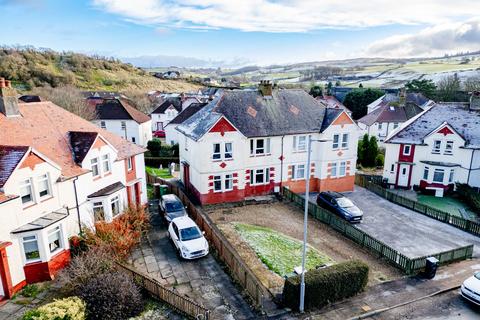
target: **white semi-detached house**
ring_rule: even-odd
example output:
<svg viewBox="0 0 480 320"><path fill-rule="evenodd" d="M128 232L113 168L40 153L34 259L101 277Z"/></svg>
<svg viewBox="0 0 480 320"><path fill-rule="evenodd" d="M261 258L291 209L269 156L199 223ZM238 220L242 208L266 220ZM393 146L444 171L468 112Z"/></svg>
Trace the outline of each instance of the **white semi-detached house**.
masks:
<svg viewBox="0 0 480 320"><path fill-rule="evenodd" d="M311 172L310 191L353 191L357 153L358 127L344 110L327 108L302 90L273 90L270 83L262 82L258 90L226 90L198 112L178 126L180 147L181 177L187 189L194 193L203 204L242 201L250 197L271 194L279 191L281 187L288 187L295 192L305 192L305 186L307 170ZM306 168L308 135L317 141L313 142L311 168Z"/></svg>
<svg viewBox="0 0 480 320"><path fill-rule="evenodd" d="M383 176L392 187L409 189L414 187L423 190L430 190L438 196L443 196L445 191L453 190L456 182L465 183L475 187L480 187L480 105L477 100L473 99L471 104L451 103L438 103L410 121L391 135L386 141L386 156Z"/></svg>
<svg viewBox="0 0 480 320"><path fill-rule="evenodd" d="M171 98L167 98L151 112L150 116L152 120L151 125L151 131L163 131L169 122L177 116L182 110L182 102L180 97L175 97Z"/></svg>
<svg viewBox="0 0 480 320"><path fill-rule="evenodd" d="M96 102L90 98L89 103L95 103L96 119L91 121L98 126L117 135L122 137L127 140L144 147L147 146L148 141L152 140L151 121L150 117L133 107L124 99L111 98L113 99L101 99Z"/></svg>
<svg viewBox="0 0 480 320"><path fill-rule="evenodd" d="M47 101L28 103L18 103L14 89L10 87L9 82L0 79L0 278L0 300L10 298L28 283L50 280L70 261L69 238L79 233L79 226L90 227L98 220L112 221L129 204L143 205L147 203L143 153L144 149L88 122Z"/></svg>

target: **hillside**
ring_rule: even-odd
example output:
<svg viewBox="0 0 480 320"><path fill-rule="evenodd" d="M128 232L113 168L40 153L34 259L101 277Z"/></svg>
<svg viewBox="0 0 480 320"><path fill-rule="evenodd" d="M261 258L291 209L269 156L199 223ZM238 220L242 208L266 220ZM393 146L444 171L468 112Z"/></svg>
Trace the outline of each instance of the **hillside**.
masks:
<svg viewBox="0 0 480 320"><path fill-rule="evenodd" d="M82 90L98 90L117 91L140 90L144 91L157 90L172 92L182 92L196 90L200 86L179 80L159 80L141 69L112 58L99 57L69 52L57 52L45 49L0 47L0 76L11 80L18 89L27 91L36 87L49 86L53 87L64 86L74 86Z"/></svg>

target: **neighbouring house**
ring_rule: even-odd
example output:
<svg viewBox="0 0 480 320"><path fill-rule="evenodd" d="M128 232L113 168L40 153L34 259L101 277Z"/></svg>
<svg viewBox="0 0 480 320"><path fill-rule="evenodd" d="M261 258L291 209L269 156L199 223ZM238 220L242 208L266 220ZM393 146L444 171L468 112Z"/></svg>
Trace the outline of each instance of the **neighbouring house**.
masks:
<svg viewBox="0 0 480 320"><path fill-rule="evenodd" d="M182 111L182 100L179 96L178 98L167 98L152 111L150 115L152 120L151 125L151 131L161 131L165 130L165 126Z"/></svg>
<svg viewBox="0 0 480 320"><path fill-rule="evenodd" d="M178 126L181 169L181 178L186 188L195 194L203 204L242 201L250 197L265 195L280 191L280 187L288 187L295 192L305 192L305 186L307 170L311 172L310 191L353 191L357 155L358 127L347 113L341 109L327 108L302 90L273 90L270 82L261 82L258 90L226 90L199 111ZM314 140L312 147L312 162L310 168L306 168L308 135Z"/></svg>
<svg viewBox="0 0 480 320"><path fill-rule="evenodd" d="M95 221L101 220L112 221L129 204L145 205L147 201L144 161L144 149L71 113L49 101L25 103L17 98L17 94L8 81L0 79L0 211L1 218L0 231L0 300L10 298L27 284L53 279L56 273L70 261L69 238L79 233L80 227L92 227Z"/></svg>
<svg viewBox="0 0 480 320"><path fill-rule="evenodd" d="M173 145L179 143L179 133L176 129L179 125L192 116L202 109L208 103L192 103L185 109L181 112L165 126L165 132L166 136L165 139L168 144Z"/></svg>
<svg viewBox="0 0 480 320"><path fill-rule="evenodd" d="M322 95L324 96L318 96L316 99L324 104L326 107L331 108L336 108L344 110L345 110L350 116L352 112L345 106L334 96L326 95Z"/></svg>
<svg viewBox="0 0 480 320"><path fill-rule="evenodd" d="M127 140L144 147L147 145L148 141L152 140L151 121L149 116L136 109L132 106L124 99L115 99L103 99L94 103L97 117L92 122L98 126L117 135L122 137Z"/></svg>
<svg viewBox="0 0 480 320"><path fill-rule="evenodd" d="M455 182L466 183L474 187L480 187L480 127L479 123L480 117L480 104L473 102L469 105L458 103L438 103L419 115L412 119L399 130L393 133L385 142L386 152L383 176L387 183L393 187L409 189L413 187L423 190L430 190L438 196L442 196L445 191L452 190Z"/></svg>
<svg viewBox="0 0 480 320"><path fill-rule="evenodd" d="M180 76L180 72L173 70L167 70L169 71L161 72L156 72L155 71L154 76L161 79L178 79Z"/></svg>
<svg viewBox="0 0 480 320"><path fill-rule="evenodd" d="M409 93L403 98L397 95L389 93L385 95L368 105L368 114L357 121L359 126L367 135L376 137L380 147L384 145L383 143L389 134L395 130L408 120L432 106L434 102L417 93Z"/></svg>

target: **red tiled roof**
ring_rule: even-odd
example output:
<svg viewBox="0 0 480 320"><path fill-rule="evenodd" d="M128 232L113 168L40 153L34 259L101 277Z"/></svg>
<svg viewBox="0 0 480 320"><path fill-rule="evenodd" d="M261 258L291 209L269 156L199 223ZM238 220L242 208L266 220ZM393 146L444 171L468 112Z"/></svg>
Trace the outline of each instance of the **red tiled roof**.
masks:
<svg viewBox="0 0 480 320"><path fill-rule="evenodd" d="M19 197L15 195L5 195L4 193L0 192L0 204L10 200Z"/></svg>
<svg viewBox="0 0 480 320"><path fill-rule="evenodd" d="M117 149L118 153L118 159L124 159L131 156L145 152L145 150L139 146L125 140L121 137L100 128L86 120L83 119L48 101L29 104L19 103L19 109L22 117L11 117L7 118L4 114L0 113L0 145L6 145L17 146L22 145L27 146L31 146L60 166L62 170L62 175L67 178L85 173L85 170L76 164L73 157L68 135L68 131L94 132L98 133Z"/></svg>
<svg viewBox="0 0 480 320"><path fill-rule="evenodd" d="M144 123L150 120L150 117L147 115L136 109L129 104L125 99L120 99L121 103L125 109L129 114L132 118L134 120L139 124Z"/></svg>

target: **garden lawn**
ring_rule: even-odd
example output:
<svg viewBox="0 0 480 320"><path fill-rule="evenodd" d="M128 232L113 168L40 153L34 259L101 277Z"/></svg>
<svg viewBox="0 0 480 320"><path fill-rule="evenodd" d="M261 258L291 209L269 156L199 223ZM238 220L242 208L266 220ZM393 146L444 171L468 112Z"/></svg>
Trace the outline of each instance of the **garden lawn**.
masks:
<svg viewBox="0 0 480 320"><path fill-rule="evenodd" d="M283 277L292 272L295 267L301 266L302 252L302 242L271 229L247 224L237 223L233 223L235 229L241 236L252 248L263 263L272 271ZM308 270L320 265L334 263L334 261L329 257L312 247L308 246L307 251L306 269Z"/></svg>
<svg viewBox="0 0 480 320"><path fill-rule="evenodd" d="M458 199L446 196L441 198L433 196L420 194L416 197L420 203L430 206L436 209L450 213L452 215L465 218L471 219L475 219L476 215L468 208L469 207ZM462 210L463 214L459 211Z"/></svg>
<svg viewBox="0 0 480 320"><path fill-rule="evenodd" d="M146 172L151 175L152 175L165 179L173 178L172 174L171 176L168 168L160 169L147 166L146 167Z"/></svg>

